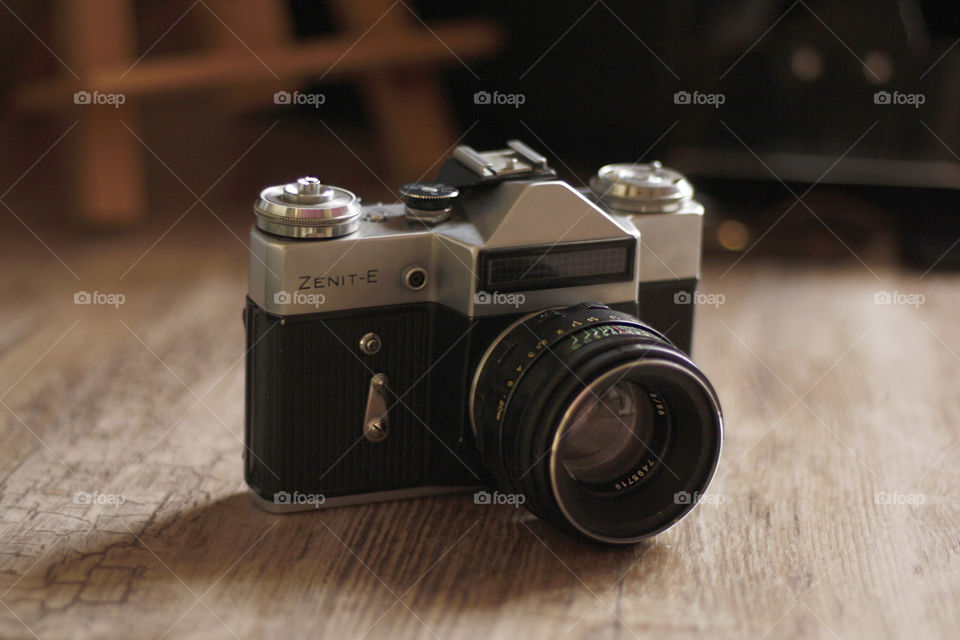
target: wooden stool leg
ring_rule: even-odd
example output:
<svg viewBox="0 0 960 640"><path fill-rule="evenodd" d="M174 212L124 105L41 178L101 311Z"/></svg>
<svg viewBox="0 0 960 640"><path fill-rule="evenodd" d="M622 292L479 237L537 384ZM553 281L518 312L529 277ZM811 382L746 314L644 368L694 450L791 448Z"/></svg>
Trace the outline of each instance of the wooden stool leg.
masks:
<svg viewBox="0 0 960 640"><path fill-rule="evenodd" d="M365 72L360 78L368 108L382 139L390 174L389 179L394 182L414 180L442 159L456 139L456 128L444 97L442 89L433 71L420 69L400 69L388 71ZM433 37L419 25L400 3L392 7L390 0L331 0L331 6L338 20L346 30L359 36L375 23L378 24L364 38L389 38L392 32L402 30L423 30L423 37Z"/></svg>
<svg viewBox="0 0 960 640"><path fill-rule="evenodd" d="M146 210L145 182L142 149L139 143L124 126L124 121L132 130L137 131L137 114L129 101L118 109L108 105L85 105L77 107L78 124L74 135L76 208L81 220L95 226L126 226L140 219ZM66 29L57 35L63 44L67 62L83 83L96 69L133 63L136 53L133 3L128 0L98 0L95 10L89 4L68 0L63 0L56 6L57 24ZM97 87L85 87L91 94Z"/></svg>
<svg viewBox="0 0 960 640"><path fill-rule="evenodd" d="M122 124L121 119L136 131L136 115L127 107L108 113L104 107L90 107L89 112L81 115L76 134L75 149L76 153L77 211L82 222L97 227L124 227L141 220L146 210L146 200L142 150L140 144Z"/></svg>
<svg viewBox="0 0 960 640"><path fill-rule="evenodd" d="M203 26L204 39L209 49L251 58L280 50L289 45L294 33L294 27L288 1L280 0L205 0L206 7L198 6L194 9ZM272 102L274 92L282 86L282 80L248 83L241 87L231 88L220 92L219 98L230 112L234 112L252 108L261 109ZM274 74L279 74L279 70L270 70Z"/></svg>

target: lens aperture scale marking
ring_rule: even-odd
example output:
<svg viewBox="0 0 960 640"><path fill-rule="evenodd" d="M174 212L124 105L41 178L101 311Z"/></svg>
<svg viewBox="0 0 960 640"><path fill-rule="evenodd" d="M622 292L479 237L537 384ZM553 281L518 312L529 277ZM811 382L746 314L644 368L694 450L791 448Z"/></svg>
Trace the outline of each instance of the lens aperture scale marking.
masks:
<svg viewBox="0 0 960 640"><path fill-rule="evenodd" d="M648 335L650 333L638 327L619 324L607 324L609 325L597 326L587 329L587 335L580 341L578 333L572 336L573 341L569 350L573 351L604 338L622 335Z"/></svg>

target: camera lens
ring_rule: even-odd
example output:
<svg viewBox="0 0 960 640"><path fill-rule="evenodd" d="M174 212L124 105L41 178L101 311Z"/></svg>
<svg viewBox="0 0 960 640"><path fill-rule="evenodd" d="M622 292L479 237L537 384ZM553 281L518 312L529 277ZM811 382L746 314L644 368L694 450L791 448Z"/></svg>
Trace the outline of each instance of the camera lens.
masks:
<svg viewBox="0 0 960 640"><path fill-rule="evenodd" d="M626 477L643 462L644 449L636 443L652 443L655 433L653 402L642 388L631 382L618 382L599 395L593 390L586 393L580 403L571 409L572 415L569 426L561 441L557 456L564 470L584 486L600 489Z"/></svg>
<svg viewBox="0 0 960 640"><path fill-rule="evenodd" d="M697 500L677 498L702 494L711 479L719 457L722 421L718 400L708 380L687 357L658 332L629 315L593 302L564 309L542 311L518 320L495 339L481 359L471 389L471 420L484 461L504 491L524 494L527 505L534 513L571 533L608 544L631 543L664 530L688 513Z"/></svg>

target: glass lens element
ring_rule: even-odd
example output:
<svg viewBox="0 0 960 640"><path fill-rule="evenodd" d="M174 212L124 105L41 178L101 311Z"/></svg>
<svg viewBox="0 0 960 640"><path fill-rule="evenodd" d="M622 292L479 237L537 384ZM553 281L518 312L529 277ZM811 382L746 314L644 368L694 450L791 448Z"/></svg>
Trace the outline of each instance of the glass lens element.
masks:
<svg viewBox="0 0 960 640"><path fill-rule="evenodd" d="M599 485L611 483L633 472L646 455L654 434L654 409L647 393L635 383L623 381L612 386L600 396L594 395L590 400L579 408L562 441L560 449L560 460L569 475L580 482L589 485Z"/></svg>

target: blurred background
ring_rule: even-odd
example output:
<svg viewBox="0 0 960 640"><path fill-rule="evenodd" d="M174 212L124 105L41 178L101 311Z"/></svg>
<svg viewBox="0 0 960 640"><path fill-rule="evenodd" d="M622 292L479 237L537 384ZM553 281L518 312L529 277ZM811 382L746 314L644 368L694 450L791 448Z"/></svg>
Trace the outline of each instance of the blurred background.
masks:
<svg viewBox="0 0 960 640"><path fill-rule="evenodd" d="M550 2L393 0L0 0L0 301L0 637L222 637L270 636L414 637L427 622L446 636L537 638L566 624L571 637L621 636L629 623L657 638L734 637L956 637L958 618L960 375L960 12L956 0L554 0ZM248 287L252 206L262 188L312 174L372 201L396 201L398 185L432 177L456 143L496 150L515 137L545 155L560 176L579 188L604 164L657 160L688 175L706 209L705 253L692 354L724 403L724 465L703 504L686 524L635 550L588 550L509 506L479 507L456 495L274 519L241 497L246 345L241 313Z"/></svg>
<svg viewBox="0 0 960 640"><path fill-rule="evenodd" d="M512 2L453 3L436 0L168 0L73 0L51 1L5 0L0 19L0 142L5 152L0 168L1 224L9 238L42 252L41 244L70 245L108 234L151 239L195 217L244 237L258 189L309 173L359 193L366 201L395 200L395 185L433 174L454 143L465 143L480 149L501 148L507 138L520 138L549 157L561 176L580 186L603 163L658 159L689 175L708 210L707 250L715 255L772 255L833 260L894 259L922 271L960 266L958 199L960 184L960 12L947 0L760 1L562 1L544 5Z"/></svg>

